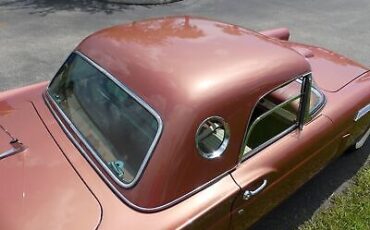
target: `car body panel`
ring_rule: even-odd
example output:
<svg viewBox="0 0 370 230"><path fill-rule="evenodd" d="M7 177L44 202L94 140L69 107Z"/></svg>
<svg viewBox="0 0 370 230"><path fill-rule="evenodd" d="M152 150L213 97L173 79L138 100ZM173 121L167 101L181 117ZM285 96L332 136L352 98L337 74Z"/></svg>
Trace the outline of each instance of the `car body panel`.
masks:
<svg viewBox="0 0 370 230"><path fill-rule="evenodd" d="M336 129L343 132L343 136L342 140L341 151L339 151L339 154L343 152L361 137L366 131L370 124L370 113L368 113L358 121L355 121L355 118L359 110L369 104L370 100L370 96L367 89L370 89L370 73L367 72L354 80L348 85L341 90L336 93L327 93L327 105L322 112L332 120L335 125ZM352 105L350 106L342 106L344 105Z"/></svg>
<svg viewBox="0 0 370 230"><path fill-rule="evenodd" d="M33 107L32 103L25 101L17 103L1 99L3 107L6 102L9 108L8 112L0 114L0 124L14 137L20 140L25 145L25 150L0 160L0 202L2 207L0 211L0 229L95 229L100 222L102 211L99 203L80 178L48 132ZM12 147L8 142L12 139L1 130L0 135L0 152Z"/></svg>
<svg viewBox="0 0 370 230"><path fill-rule="evenodd" d="M307 60L310 64L315 82L319 85L322 90L329 92L336 92L361 75L368 71L367 68L345 57L334 52L320 47L310 46L302 44L291 42L283 42L286 46L293 49L307 57Z"/></svg>

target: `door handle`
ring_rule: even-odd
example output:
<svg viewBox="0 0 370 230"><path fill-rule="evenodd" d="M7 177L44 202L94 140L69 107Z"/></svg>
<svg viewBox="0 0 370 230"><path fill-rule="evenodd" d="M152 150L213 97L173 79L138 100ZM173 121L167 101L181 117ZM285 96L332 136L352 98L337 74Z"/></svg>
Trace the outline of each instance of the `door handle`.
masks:
<svg viewBox="0 0 370 230"><path fill-rule="evenodd" d="M254 196L260 192L266 187L268 182L267 182L266 178L261 185L256 189L251 191L252 190L246 190L243 194L243 198L244 200L248 200L253 196Z"/></svg>

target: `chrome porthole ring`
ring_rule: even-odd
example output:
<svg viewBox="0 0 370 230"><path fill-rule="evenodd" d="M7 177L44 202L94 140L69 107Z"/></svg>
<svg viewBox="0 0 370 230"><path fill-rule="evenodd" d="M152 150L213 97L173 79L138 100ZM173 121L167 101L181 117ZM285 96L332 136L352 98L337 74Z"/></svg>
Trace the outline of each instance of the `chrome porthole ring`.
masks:
<svg viewBox="0 0 370 230"><path fill-rule="evenodd" d="M204 158L208 159L212 159L220 157L225 151L229 143L230 137L230 131L229 126L222 117L216 116L212 116L204 120L200 125L197 130L195 138L196 147L200 155Z"/></svg>

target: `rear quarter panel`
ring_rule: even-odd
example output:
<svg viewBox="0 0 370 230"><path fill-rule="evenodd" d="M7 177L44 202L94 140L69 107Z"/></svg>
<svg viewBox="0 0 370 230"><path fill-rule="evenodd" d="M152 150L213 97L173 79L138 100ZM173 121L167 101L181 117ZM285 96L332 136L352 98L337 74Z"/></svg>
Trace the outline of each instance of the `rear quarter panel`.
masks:
<svg viewBox="0 0 370 230"><path fill-rule="evenodd" d="M337 92L325 92L327 99L327 104L322 113L331 119L338 132L342 134L342 143L338 153L339 155L355 142L370 124L370 113L357 122L354 121L355 117L359 110L370 103L370 72L367 72L354 80Z"/></svg>

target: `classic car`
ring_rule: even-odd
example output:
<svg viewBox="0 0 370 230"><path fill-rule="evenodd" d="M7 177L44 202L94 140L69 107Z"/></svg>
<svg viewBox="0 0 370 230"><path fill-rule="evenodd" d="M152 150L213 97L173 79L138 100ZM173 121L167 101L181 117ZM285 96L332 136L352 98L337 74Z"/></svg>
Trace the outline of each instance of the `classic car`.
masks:
<svg viewBox="0 0 370 230"><path fill-rule="evenodd" d="M258 33L238 26L201 18L184 16L154 19L114 26L97 32L84 39L67 58L52 80L0 93L0 229L211 229L246 229L275 207L330 162L349 148L357 149L363 146L370 133L370 73L367 68L338 54L325 49L289 41L289 29L281 28Z"/></svg>

